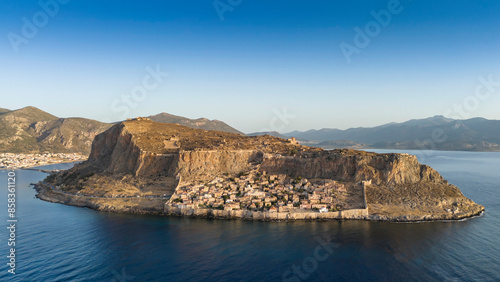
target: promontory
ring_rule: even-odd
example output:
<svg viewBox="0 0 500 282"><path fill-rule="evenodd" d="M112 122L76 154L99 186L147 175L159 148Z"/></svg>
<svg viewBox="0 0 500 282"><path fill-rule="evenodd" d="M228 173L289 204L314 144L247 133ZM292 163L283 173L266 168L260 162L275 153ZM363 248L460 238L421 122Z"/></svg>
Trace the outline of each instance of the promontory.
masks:
<svg viewBox="0 0 500 282"><path fill-rule="evenodd" d="M144 117L118 123L95 137L89 158L71 169L51 175L35 186L41 199L65 204L92 208L97 210L160 215L178 215L211 218L239 218L253 220L277 220L281 221L306 220L353 219L398 221L453 220L476 216L484 212L484 207L465 197L457 187L449 183L437 171L426 165L420 164L415 156L406 154L383 154L345 149L327 150L300 145L295 139L286 139L270 136L245 136L240 134L189 128L178 124L156 123Z"/></svg>

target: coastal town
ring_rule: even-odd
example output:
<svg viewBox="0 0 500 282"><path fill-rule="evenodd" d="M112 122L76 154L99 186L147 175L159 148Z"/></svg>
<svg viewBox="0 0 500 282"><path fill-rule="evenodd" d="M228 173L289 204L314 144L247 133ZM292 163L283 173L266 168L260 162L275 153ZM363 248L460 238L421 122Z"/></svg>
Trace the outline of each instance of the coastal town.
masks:
<svg viewBox="0 0 500 282"><path fill-rule="evenodd" d="M363 185L369 183L343 183L329 179L308 179L300 177L292 178L284 174L272 175L256 170L245 173L241 173L236 177L225 176L217 178L209 182L200 181L180 183L167 205L181 209L216 209L229 211L234 210L243 210L277 212L289 212L314 211L320 213L360 208L365 208Z"/></svg>
<svg viewBox="0 0 500 282"><path fill-rule="evenodd" d="M50 164L68 162L72 162L83 161L87 159L87 157L80 154L74 153L53 153L31 154L4 153L3 153L0 153L0 169L11 169L26 168Z"/></svg>

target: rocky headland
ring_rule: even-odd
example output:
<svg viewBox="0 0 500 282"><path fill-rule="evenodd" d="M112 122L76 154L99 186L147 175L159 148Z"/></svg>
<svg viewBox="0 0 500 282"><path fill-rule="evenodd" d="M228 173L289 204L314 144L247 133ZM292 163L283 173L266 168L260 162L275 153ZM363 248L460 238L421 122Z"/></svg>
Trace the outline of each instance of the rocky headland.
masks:
<svg viewBox="0 0 500 282"><path fill-rule="evenodd" d="M404 154L381 154L345 149L329 151L300 145L295 139L286 139L270 136L245 136L238 134L189 128L181 125L158 123L142 117L117 124L95 137L89 159L69 170L52 175L36 186L39 198L49 201L92 208L98 210L148 214L181 215L212 218L238 218L258 220L297 220L358 219L392 221L452 220L472 217L483 212L484 207L465 197L457 187L448 183L438 172L428 166L420 164L415 156Z"/></svg>

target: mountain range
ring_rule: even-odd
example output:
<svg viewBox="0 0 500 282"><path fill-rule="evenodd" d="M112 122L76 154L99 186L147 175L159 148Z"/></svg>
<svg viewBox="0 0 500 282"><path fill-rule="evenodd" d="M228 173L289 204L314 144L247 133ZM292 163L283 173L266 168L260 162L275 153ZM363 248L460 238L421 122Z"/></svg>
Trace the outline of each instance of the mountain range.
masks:
<svg viewBox="0 0 500 282"><path fill-rule="evenodd" d="M475 118L464 120L449 119L440 115L424 119L416 119L401 123L392 123L370 128L352 128L344 130L326 128L318 130L296 131L282 134L288 137L294 137L306 144L329 148L341 147L364 148L412 149L460 150L467 151L500 151L500 120L489 120L482 118Z"/></svg>
<svg viewBox="0 0 500 282"><path fill-rule="evenodd" d="M286 133L272 132L259 132L247 134L250 136L267 135L283 138L296 137L302 144L326 148L342 148L361 149L365 148L396 149L424 149L447 150L476 151L500 151L500 120L489 120L482 118L475 118L464 120L449 119L440 115L424 119L416 119L401 123L391 123L369 128L352 128L344 130L328 128L318 130L296 131ZM24 153L56 152L89 154L93 138L113 125L94 120L83 118L60 118L34 107L30 106L16 110L11 110L0 108L0 152ZM242 134L243 133L221 121L203 118L191 119L166 113L162 113L147 117L153 121L165 123L174 123L197 129L211 130Z"/></svg>
<svg viewBox="0 0 500 282"><path fill-rule="evenodd" d="M56 153L74 153L89 154L92 142L95 136L100 133L111 127L112 124L99 122L95 120L83 118L60 118L34 107L30 106L16 110L11 110L0 108L0 152L19 153L40 153L45 152ZM204 118L196 119L191 119L172 115L164 113L148 117L154 121L166 123L176 123L194 128L209 130L214 130L235 133L242 133L221 121L214 120L212 121Z"/></svg>

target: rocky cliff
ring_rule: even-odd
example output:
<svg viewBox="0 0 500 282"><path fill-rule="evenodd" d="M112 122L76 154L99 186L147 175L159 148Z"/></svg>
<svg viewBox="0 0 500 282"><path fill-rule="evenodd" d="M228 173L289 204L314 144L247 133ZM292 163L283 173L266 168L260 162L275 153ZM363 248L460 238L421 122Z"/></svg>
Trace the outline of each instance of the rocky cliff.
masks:
<svg viewBox="0 0 500 282"><path fill-rule="evenodd" d="M458 188L450 184L436 171L428 166L420 164L415 156L404 154L380 154L351 150L340 150L328 151L300 145L294 140L287 140L270 136L259 136L249 137L236 134L187 128L182 125L157 123L147 119L136 119L117 124L105 132L96 136L88 161L76 166L70 170L46 180L67 193L78 195L98 190L105 195L133 196L156 195L168 195L164 202L169 201L168 197L174 193L179 179L183 181L209 181L222 175L237 175L254 168L268 174L283 174L290 178L329 179L348 184L366 181L366 200L370 213L365 219L407 221L449 219L456 219L475 216L485 209L463 196Z"/></svg>
<svg viewBox="0 0 500 282"><path fill-rule="evenodd" d="M264 153L276 153L282 155L297 154L301 152L319 152L321 149L307 147L291 141L270 136L261 136L249 137L231 133L193 129L181 125L156 123L147 119L138 119L117 124L104 133L97 135L94 140L88 161L79 166L76 170L85 169L97 173L120 174L132 174L137 177L158 176L175 177L179 175L186 179L192 179L198 177L212 177L222 173L236 173L247 169L253 164L262 162Z"/></svg>
<svg viewBox="0 0 500 282"><path fill-rule="evenodd" d="M309 178L324 178L357 182L365 180L371 180L375 184L406 184L422 182L440 183L444 181L438 172L428 166L420 164L415 156L406 154L379 154L361 151L349 150L340 150L313 152L305 152L296 156L277 156L268 154L264 159L262 167L271 172L299 175Z"/></svg>
<svg viewBox="0 0 500 282"><path fill-rule="evenodd" d="M446 219L457 219L469 217L479 214L484 211L484 207L475 203L464 196L457 187L448 183L437 171L426 165L420 164L415 156L406 154L380 154L351 150L332 150L334 151L305 152L296 157L267 155L263 159L262 168L272 173L283 173L310 178L320 178L333 179L346 182L357 182L368 180L372 183L366 186L366 199L370 213L370 219L402 221L412 221Z"/></svg>

